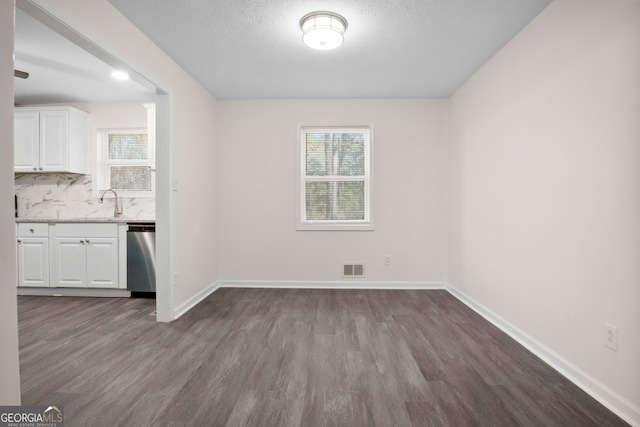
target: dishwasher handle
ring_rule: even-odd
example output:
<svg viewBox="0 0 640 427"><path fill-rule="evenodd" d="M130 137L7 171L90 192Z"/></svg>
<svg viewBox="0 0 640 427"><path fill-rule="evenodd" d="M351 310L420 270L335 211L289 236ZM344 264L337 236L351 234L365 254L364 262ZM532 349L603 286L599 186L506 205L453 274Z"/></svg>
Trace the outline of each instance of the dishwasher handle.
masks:
<svg viewBox="0 0 640 427"><path fill-rule="evenodd" d="M155 225L128 225L128 232L155 232Z"/></svg>

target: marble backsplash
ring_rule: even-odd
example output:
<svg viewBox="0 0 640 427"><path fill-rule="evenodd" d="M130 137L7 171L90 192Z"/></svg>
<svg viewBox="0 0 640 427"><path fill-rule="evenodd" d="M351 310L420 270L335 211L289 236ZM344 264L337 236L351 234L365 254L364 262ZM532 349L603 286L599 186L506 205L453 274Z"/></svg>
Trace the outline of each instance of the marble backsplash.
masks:
<svg viewBox="0 0 640 427"><path fill-rule="evenodd" d="M113 217L114 211L113 193L108 193L105 197L104 203L99 203L99 197L94 196L93 192L92 175L85 175L54 173L45 174L15 174L15 189L18 201L18 218L25 218L68 219ZM155 197L128 198L119 197L123 211L122 218L141 219L155 219Z"/></svg>

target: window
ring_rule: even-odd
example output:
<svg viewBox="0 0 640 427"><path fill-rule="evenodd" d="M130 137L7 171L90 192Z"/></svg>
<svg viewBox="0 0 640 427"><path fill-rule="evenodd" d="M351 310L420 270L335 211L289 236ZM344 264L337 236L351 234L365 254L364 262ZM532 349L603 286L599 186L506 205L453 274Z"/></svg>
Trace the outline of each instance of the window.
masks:
<svg viewBox="0 0 640 427"><path fill-rule="evenodd" d="M114 189L124 196L132 197L141 196L151 196L155 195L154 148L146 129L108 129L99 132L99 173L97 186L98 192L110 188Z"/></svg>
<svg viewBox="0 0 640 427"><path fill-rule="evenodd" d="M300 127L300 169L298 211L298 230L373 230L371 186L371 136L369 127Z"/></svg>

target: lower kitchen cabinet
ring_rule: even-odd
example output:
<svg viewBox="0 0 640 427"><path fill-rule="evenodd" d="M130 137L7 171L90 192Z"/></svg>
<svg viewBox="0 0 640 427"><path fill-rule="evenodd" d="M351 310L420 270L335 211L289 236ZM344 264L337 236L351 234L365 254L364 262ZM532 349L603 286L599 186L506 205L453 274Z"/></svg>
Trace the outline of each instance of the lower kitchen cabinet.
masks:
<svg viewBox="0 0 640 427"><path fill-rule="evenodd" d="M49 288L49 238L45 237L18 237L18 286L45 288Z"/></svg>
<svg viewBox="0 0 640 427"><path fill-rule="evenodd" d="M26 287L49 287L49 238L18 238L18 285Z"/></svg>
<svg viewBox="0 0 640 427"><path fill-rule="evenodd" d="M100 238L92 237L72 238L54 237L53 257L55 261L52 270L52 281L56 287L84 287L107 288L118 288L118 238Z"/></svg>
<svg viewBox="0 0 640 427"><path fill-rule="evenodd" d="M18 287L57 288L77 288L126 289L126 225L113 223L26 223L17 223L17 255Z"/></svg>
<svg viewBox="0 0 640 427"><path fill-rule="evenodd" d="M51 273L51 287L88 288L119 288L119 255L118 226L114 224L74 224L58 224L52 225Z"/></svg>
<svg viewBox="0 0 640 427"><path fill-rule="evenodd" d="M25 223L19 225L17 236L18 286L29 287L50 287L49 274L49 249L48 224L37 224Z"/></svg>

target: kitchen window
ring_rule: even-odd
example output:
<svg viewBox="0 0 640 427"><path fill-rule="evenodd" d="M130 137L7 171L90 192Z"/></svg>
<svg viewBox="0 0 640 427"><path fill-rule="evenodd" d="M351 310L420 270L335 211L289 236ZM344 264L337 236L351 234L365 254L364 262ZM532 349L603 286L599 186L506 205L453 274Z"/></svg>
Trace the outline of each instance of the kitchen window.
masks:
<svg viewBox="0 0 640 427"><path fill-rule="evenodd" d="M333 126L329 127L304 126L300 128L299 155L298 206L297 230L373 230L372 205L371 153L372 149L370 127Z"/></svg>
<svg viewBox="0 0 640 427"><path fill-rule="evenodd" d="M101 191L111 188L126 197L154 196L155 192L155 160L153 144L149 140L147 129L107 129L99 131L98 136L100 149L99 154L99 173L97 190Z"/></svg>

